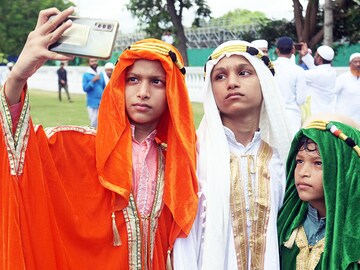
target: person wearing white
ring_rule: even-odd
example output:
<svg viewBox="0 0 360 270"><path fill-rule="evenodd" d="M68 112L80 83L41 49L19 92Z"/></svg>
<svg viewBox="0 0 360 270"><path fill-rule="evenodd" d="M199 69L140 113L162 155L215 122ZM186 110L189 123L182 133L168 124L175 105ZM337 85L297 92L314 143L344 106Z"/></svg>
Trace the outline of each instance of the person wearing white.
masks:
<svg viewBox="0 0 360 270"><path fill-rule="evenodd" d="M279 260L277 234L277 214L282 204L285 190L285 162L290 144L290 138L285 117L285 113L280 94L273 77L273 67L267 56L246 41L228 41L219 46L212 54L206 64L204 111L204 115L197 132L198 139L197 144L198 161L199 201L198 214L189 236L184 239L177 239L174 249L174 270L188 269L221 270L234 269L260 269L273 270L279 269Z"/></svg>
<svg viewBox="0 0 360 270"><path fill-rule="evenodd" d="M336 103L335 108L336 112L349 116L357 122L360 123L360 111L359 107L360 103L360 53L354 53L350 56L349 63L350 70L338 76L336 80L336 88L335 92L336 96Z"/></svg>
<svg viewBox="0 0 360 270"><path fill-rule="evenodd" d="M256 39L258 40L254 40L251 42L251 46L252 46L259 49L266 55L268 55L268 41L263 39Z"/></svg>
<svg viewBox="0 0 360 270"><path fill-rule="evenodd" d="M336 73L335 69L330 65L334 57L334 52L332 48L326 45L320 46L317 50L314 58L308 51L308 47L306 43L304 43L300 51L301 58L303 62L307 65L309 69L305 71L306 81L308 88L308 94L311 99L311 115L321 113L329 113L334 112L334 99L336 79Z"/></svg>
<svg viewBox="0 0 360 270"><path fill-rule="evenodd" d="M104 66L103 76L104 78L105 84L106 86L109 81L114 69L114 64L110 62L107 62Z"/></svg>
<svg viewBox="0 0 360 270"><path fill-rule="evenodd" d="M167 31L162 35L161 40L172 45L174 43L174 39L172 35L171 29L167 29L169 30L165 30Z"/></svg>
<svg viewBox="0 0 360 270"><path fill-rule="evenodd" d="M292 138L301 127L301 111L300 106L305 103L307 94L307 87L306 85L304 69L297 65L291 60L291 56L295 54L295 48L292 39L288 37L281 37L277 40L276 47L276 53L278 57L274 62L275 74L275 78L283 98L290 131Z"/></svg>

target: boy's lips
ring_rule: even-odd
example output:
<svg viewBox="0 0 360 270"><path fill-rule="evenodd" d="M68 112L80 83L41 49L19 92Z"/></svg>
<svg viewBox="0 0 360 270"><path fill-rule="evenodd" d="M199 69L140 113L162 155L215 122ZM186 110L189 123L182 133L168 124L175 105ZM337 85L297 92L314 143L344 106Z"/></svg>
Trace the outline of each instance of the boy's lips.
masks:
<svg viewBox="0 0 360 270"><path fill-rule="evenodd" d="M228 94L227 94L225 98L226 99L228 99L232 97L240 96L244 96L245 95L239 92L232 92Z"/></svg>
<svg viewBox="0 0 360 270"><path fill-rule="evenodd" d="M132 105L135 109L136 110L139 112L145 112L149 111L152 107L149 105L145 103L136 103Z"/></svg>
<svg viewBox="0 0 360 270"><path fill-rule="evenodd" d="M306 188L311 187L311 185L304 182L299 182L301 183L297 183L296 186L298 188L302 189Z"/></svg>

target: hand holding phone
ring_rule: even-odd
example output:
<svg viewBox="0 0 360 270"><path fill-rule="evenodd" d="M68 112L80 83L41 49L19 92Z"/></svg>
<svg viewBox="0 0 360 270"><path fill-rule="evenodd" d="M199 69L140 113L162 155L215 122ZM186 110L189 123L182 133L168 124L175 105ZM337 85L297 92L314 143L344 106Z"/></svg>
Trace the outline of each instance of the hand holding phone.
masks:
<svg viewBox="0 0 360 270"><path fill-rule="evenodd" d="M119 23L114 20L110 20L87 18L83 18L70 16L68 19L72 20L72 26L65 31L56 43L52 44L49 49L56 52L61 53L84 57L103 59L110 59L118 31Z"/></svg>
<svg viewBox="0 0 360 270"><path fill-rule="evenodd" d="M301 50L304 43L300 42L302 43L294 43L294 46L297 51L300 51Z"/></svg>

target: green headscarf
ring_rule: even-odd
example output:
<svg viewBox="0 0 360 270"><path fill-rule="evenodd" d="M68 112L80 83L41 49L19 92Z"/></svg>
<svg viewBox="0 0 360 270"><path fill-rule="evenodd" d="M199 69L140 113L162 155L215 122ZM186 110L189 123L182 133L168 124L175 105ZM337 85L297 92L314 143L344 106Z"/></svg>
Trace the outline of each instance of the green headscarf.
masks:
<svg viewBox="0 0 360 270"><path fill-rule="evenodd" d="M297 147L300 139L305 136L314 141L317 145L322 159L323 177L323 184L326 208L326 220L325 247L320 261L316 269L336 270L341 269L360 269L360 264L356 263L360 260L360 150L358 146L360 143L360 131L342 123L338 122L333 122L315 121L310 124L309 128L301 129L296 135L292 143L287 163L287 184L284 203L279 213L278 222L278 230L280 251L285 249L284 244L290 237L293 230L300 226L305 220L308 208L308 203L300 200L295 186L294 175L296 164ZM287 265L286 269L296 269L296 265L293 262L292 265ZM288 259L283 256L282 260Z"/></svg>

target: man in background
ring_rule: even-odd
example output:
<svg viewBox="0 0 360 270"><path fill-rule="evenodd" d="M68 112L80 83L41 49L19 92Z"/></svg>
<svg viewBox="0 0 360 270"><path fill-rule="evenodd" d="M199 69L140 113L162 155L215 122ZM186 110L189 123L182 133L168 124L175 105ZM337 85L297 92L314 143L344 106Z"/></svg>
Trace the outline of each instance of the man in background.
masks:
<svg viewBox="0 0 360 270"><path fill-rule="evenodd" d="M301 113L300 106L305 102L307 94L306 91L306 84L304 70L300 67L292 60L292 56L294 55L295 51L293 40L289 37L284 36L278 39L276 45L276 53L278 57L274 62L275 74L275 78L282 95L285 106L286 114L292 138L301 126Z"/></svg>
<svg viewBox="0 0 360 270"><path fill-rule="evenodd" d="M359 108L360 94L360 53L356 52L351 55L349 59L349 71L346 72L340 75L336 78L336 86L335 90L336 100L335 109L337 113L345 114L350 117L354 120L360 123L360 112Z"/></svg>
<svg viewBox="0 0 360 270"><path fill-rule="evenodd" d="M174 43L174 39L172 35L171 29L167 29L161 38L161 40L167 43L172 45Z"/></svg>
<svg viewBox="0 0 360 270"><path fill-rule="evenodd" d="M2 87L5 83L5 82L7 79L8 75L12 69L12 68L14 65L14 63L12 62L8 62L6 66L7 66L8 69L3 72L3 74L0 74L1 75L0 78L0 87Z"/></svg>
<svg viewBox="0 0 360 270"><path fill-rule="evenodd" d="M299 52L302 57L301 59L308 67L310 69L305 71L306 82L308 87L308 94L310 97L311 101L311 115L321 113L330 113L334 111L334 93L336 81L336 71L331 64L334 57L334 50L330 47L326 45L323 45L317 48L314 58L308 51L308 47L306 43L303 43L300 51Z"/></svg>
<svg viewBox="0 0 360 270"><path fill-rule="evenodd" d="M104 72L103 74L105 82L105 84L106 86L109 81L113 72L114 68L114 64L110 62L107 62L104 67Z"/></svg>
<svg viewBox="0 0 360 270"><path fill-rule="evenodd" d="M69 102L72 102L71 98L69 94L68 88L67 77L67 72L65 68L64 67L64 62L62 62L60 63L60 67L57 71L58 79L58 97L60 102L62 101L62 97L61 90L64 89L65 91Z"/></svg>
<svg viewBox="0 0 360 270"><path fill-rule="evenodd" d="M266 40L262 39L258 39L253 41L252 40L251 45L254 47L261 50L264 54L268 56L268 42Z"/></svg>
<svg viewBox="0 0 360 270"><path fill-rule="evenodd" d="M105 87L105 81L102 73L98 71L98 63L97 59L93 58L89 58L88 61L89 67L83 75L82 83L84 92L86 92L87 96L87 108L90 121L90 126L96 128L98 123L98 111L103 91Z"/></svg>

